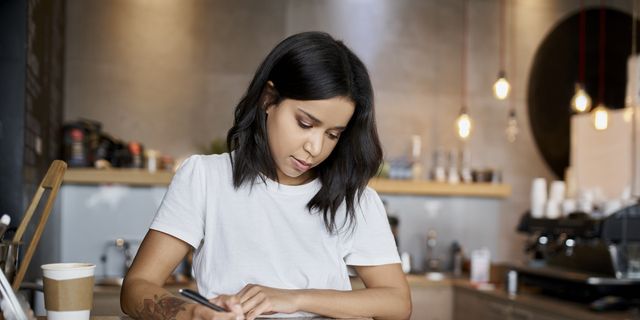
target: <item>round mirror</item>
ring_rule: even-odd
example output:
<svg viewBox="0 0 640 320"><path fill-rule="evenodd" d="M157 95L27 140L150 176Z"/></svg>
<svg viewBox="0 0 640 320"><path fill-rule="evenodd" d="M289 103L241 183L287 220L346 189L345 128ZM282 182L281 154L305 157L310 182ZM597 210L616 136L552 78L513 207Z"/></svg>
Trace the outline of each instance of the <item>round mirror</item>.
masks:
<svg viewBox="0 0 640 320"><path fill-rule="evenodd" d="M575 93L575 85L579 81L580 33L580 12L577 12L558 24L544 39L535 55L530 75L528 91L528 109L531 128L538 147L545 160L551 169L560 179L564 179L564 169L569 166L570 144L570 117L573 113L569 102ZM627 60L631 53L632 16L619 11L607 9L605 13L605 65L604 104L611 109L624 108L627 77ZM600 99L599 88L600 9L586 10L585 36L585 91L591 96L594 109Z"/></svg>

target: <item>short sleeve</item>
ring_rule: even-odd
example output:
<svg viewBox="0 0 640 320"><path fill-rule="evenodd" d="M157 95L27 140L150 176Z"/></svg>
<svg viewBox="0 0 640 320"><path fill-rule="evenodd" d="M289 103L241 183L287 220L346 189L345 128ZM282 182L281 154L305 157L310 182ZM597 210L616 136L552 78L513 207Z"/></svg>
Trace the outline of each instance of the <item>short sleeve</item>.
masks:
<svg viewBox="0 0 640 320"><path fill-rule="evenodd" d="M360 205L356 207L356 217L357 225L351 237L351 245L350 249L344 258L347 265L356 266L370 266L400 263L400 260L395 242L384 207L377 193L372 189L367 187L360 201Z"/></svg>
<svg viewBox="0 0 640 320"><path fill-rule="evenodd" d="M204 237L204 230L205 226L204 213L205 209L204 202L204 196L206 187L203 161L199 155L194 155L184 161L174 176L153 221L152 222L150 228L170 235L180 239L186 242L195 248L199 247L201 241Z"/></svg>

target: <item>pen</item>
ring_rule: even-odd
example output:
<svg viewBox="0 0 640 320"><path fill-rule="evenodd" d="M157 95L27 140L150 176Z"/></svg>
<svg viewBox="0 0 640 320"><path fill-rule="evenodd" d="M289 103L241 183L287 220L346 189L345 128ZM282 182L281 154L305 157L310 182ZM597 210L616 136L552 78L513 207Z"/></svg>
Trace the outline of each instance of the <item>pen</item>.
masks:
<svg viewBox="0 0 640 320"><path fill-rule="evenodd" d="M183 295L197 302L213 309L219 312L227 312L229 311L216 305L210 302L205 298L201 295L194 291L187 289L179 289L179 292Z"/></svg>

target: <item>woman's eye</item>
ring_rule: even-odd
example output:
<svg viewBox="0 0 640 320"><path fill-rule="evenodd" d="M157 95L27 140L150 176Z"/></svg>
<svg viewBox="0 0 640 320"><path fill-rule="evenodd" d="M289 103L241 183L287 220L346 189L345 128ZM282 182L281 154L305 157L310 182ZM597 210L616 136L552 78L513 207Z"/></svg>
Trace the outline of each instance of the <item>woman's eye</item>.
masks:
<svg viewBox="0 0 640 320"><path fill-rule="evenodd" d="M312 127L311 125L308 125L300 121L298 121L298 125L302 128L304 129L308 129Z"/></svg>
<svg viewBox="0 0 640 320"><path fill-rule="evenodd" d="M339 136L332 133L328 133L328 135L330 138L336 140L334 139L339 139Z"/></svg>

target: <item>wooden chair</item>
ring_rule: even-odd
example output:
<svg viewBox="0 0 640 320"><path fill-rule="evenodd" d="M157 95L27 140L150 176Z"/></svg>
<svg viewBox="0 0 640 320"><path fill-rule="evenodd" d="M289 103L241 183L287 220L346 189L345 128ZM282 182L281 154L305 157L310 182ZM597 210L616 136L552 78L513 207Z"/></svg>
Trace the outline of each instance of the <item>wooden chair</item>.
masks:
<svg viewBox="0 0 640 320"><path fill-rule="evenodd" d="M25 255L21 263L12 285L14 291L18 290L26 272L28 266L33 255L42 233L49 215L54 203L66 169L67 165L64 161L58 160L54 160L38 188L21 222L14 235L13 242L19 242L24 234L25 230L35 211L46 188L51 190L37 226L29 244Z"/></svg>

